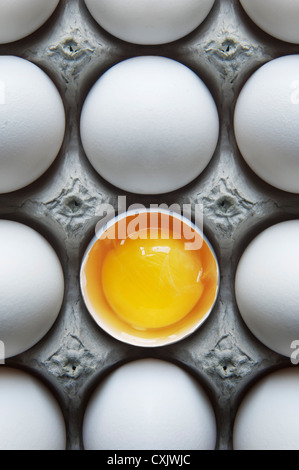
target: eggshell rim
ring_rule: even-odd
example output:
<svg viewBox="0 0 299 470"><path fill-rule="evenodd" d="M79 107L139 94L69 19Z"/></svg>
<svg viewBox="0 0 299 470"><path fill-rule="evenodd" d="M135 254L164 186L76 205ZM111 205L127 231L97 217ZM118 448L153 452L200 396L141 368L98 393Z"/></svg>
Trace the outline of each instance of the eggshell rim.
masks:
<svg viewBox="0 0 299 470"><path fill-rule="evenodd" d="M148 208L140 209L139 209L122 212L105 223L89 243L82 258L80 270L80 287L83 300L86 308L96 324L112 337L123 343L144 348L154 348L174 344L187 338L200 328L210 315L216 303L220 288L220 270L218 260L215 251L210 242L201 230L190 220L184 216L174 211L158 208ZM184 334L178 334L175 338L170 337L152 343L143 341L137 336L131 339L125 339L121 334L121 332L117 333L106 323L102 321L100 315L95 313L92 309L88 307L87 301L87 297L83 283L84 275L84 269L90 250L104 232L120 220L130 216L142 213L151 213L151 212L169 215L169 216L178 218L179 220L188 225L204 239L214 258L216 265L217 283L214 301L213 302L210 308L202 318L188 329Z"/></svg>

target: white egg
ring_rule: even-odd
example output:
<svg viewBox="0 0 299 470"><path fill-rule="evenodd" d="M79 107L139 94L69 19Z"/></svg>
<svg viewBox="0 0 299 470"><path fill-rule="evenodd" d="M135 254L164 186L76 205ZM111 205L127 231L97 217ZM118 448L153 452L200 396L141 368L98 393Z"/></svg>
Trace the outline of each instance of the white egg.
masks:
<svg viewBox="0 0 299 470"><path fill-rule="evenodd" d="M65 115L63 103L58 90L46 73L30 61L14 56L0 56L0 193L10 192L23 188L37 179L48 169L55 159L62 145L65 129Z"/></svg>
<svg viewBox="0 0 299 470"><path fill-rule="evenodd" d="M83 440L85 450L155 450L159 449L176 450L213 450L216 445L217 431L214 411L205 390L186 371L175 365L167 362L155 359L142 359L125 364L114 371L94 390L85 412L83 427Z"/></svg>
<svg viewBox="0 0 299 470"><path fill-rule="evenodd" d="M21 370L5 366L0 366L0 450L66 450L66 429L63 415L57 400L44 383L32 375Z"/></svg>
<svg viewBox="0 0 299 470"><path fill-rule="evenodd" d="M233 435L233 444L234 450L299 450L299 403L298 399L299 391L299 369L290 367L273 372L259 380L246 394L238 410L234 424Z"/></svg>
<svg viewBox="0 0 299 470"><path fill-rule="evenodd" d="M241 3L245 11L255 24L267 33L274 37L287 42L299 44L299 30L298 26L299 22L299 4L298 0L240 0Z"/></svg>
<svg viewBox="0 0 299 470"><path fill-rule="evenodd" d="M6 220L0 220L0 341L4 346L5 358L14 356L25 351L37 343L50 329L54 323L61 309L64 293L64 276L60 262L54 250L40 234L26 225L17 222Z"/></svg>
<svg viewBox="0 0 299 470"><path fill-rule="evenodd" d="M292 220L273 225L259 234L248 246L240 259L237 269L235 281L235 287L236 299L241 316L255 337L272 350L289 358L293 351L292 346L299 338L299 220Z"/></svg>
<svg viewBox="0 0 299 470"><path fill-rule="evenodd" d="M0 44L12 42L23 38L34 32L44 24L49 18L57 7L59 0L1 0L0 5Z"/></svg>
<svg viewBox="0 0 299 470"><path fill-rule="evenodd" d="M241 153L247 163L256 174L269 184L277 188L288 192L299 193L299 100L299 55L289 55L270 61L257 70L249 79L241 91L236 104L234 122L236 139Z"/></svg>
<svg viewBox="0 0 299 470"><path fill-rule="evenodd" d="M161 44L171 42L180 39L195 30L206 18L213 6L215 0L172 0L171 2L165 0L85 0L86 5L91 14L98 24L111 34L120 39L128 42L146 45L147 44Z"/></svg>
<svg viewBox="0 0 299 470"><path fill-rule="evenodd" d="M211 93L201 79L191 70L179 62L163 57L144 56L129 59L117 64L101 76L91 89L84 103L81 116L81 138L86 155L97 172L110 183L124 190L135 193L154 194L176 190L194 180L207 166L214 154L218 140L219 128L219 121L217 109Z"/></svg>

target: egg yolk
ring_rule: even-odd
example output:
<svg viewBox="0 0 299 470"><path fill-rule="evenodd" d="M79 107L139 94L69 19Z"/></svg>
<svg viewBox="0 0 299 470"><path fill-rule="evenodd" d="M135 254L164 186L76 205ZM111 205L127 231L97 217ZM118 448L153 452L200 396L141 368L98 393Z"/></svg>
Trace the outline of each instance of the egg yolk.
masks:
<svg viewBox="0 0 299 470"><path fill-rule="evenodd" d="M171 215L151 212L122 217L113 224L108 225L89 250L81 269L81 286L86 305L98 323L114 335L130 342L147 345L151 345L181 337L193 331L208 315L216 299L218 286L218 265L214 254L201 234L184 222Z"/></svg>
<svg viewBox="0 0 299 470"><path fill-rule="evenodd" d="M204 288L201 278L203 269L200 257L194 256L193 252L185 249L183 240L155 238L149 238L135 239L128 238L108 252L103 263L101 280L104 294L113 311L124 321L138 329L161 328L171 325L179 321L189 313L200 299Z"/></svg>

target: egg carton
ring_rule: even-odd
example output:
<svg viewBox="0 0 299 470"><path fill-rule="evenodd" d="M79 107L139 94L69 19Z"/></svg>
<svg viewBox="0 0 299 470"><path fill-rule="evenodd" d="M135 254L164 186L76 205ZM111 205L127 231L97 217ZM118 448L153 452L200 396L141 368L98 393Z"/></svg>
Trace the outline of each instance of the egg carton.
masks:
<svg viewBox="0 0 299 470"><path fill-rule="evenodd" d="M232 433L235 414L243 394L258 378L276 368L290 365L290 359L277 354L259 342L249 331L240 316L234 296L234 280L237 263L247 244L261 231L273 223L299 217L299 196L280 191L266 184L251 171L239 153L233 130L233 113L238 94L251 74L268 60L292 53L299 53L299 47L272 38L253 24L236 0L217 0L205 22L192 33L180 40L167 44L155 46L139 46L118 40L99 27L88 12L83 0L61 0L54 14L38 31L19 41L0 46L0 55L14 55L30 60L46 72L56 85L64 100L67 126L63 146L53 165L42 177L22 190L0 196L0 217L27 223L45 236L56 250L63 266L65 277L65 298L59 317L47 335L32 348L19 355L6 360L6 364L26 369L38 374L56 394L64 414L67 428L67 450L83 450L82 433L82 421L85 408L91 390L111 370L130 360L152 357L173 362L190 371L207 390L214 407L218 427L217 450L232 450ZM220 267L221 281L219 294L213 310L206 322L192 335L177 343L152 349L127 345L111 337L96 325L85 307L80 290L79 273L82 257L94 233L101 204L110 204L118 211L119 196L125 196L127 207L136 202L148 207L152 204L202 205L204 230L216 253ZM218 108L221 127L218 145L213 158L203 173L187 186L168 194L149 196L122 192L103 180L91 166L81 145L79 129L80 112L85 98L97 78L112 66L125 59L143 55L163 56L174 59L186 65L202 78L212 93Z"/></svg>

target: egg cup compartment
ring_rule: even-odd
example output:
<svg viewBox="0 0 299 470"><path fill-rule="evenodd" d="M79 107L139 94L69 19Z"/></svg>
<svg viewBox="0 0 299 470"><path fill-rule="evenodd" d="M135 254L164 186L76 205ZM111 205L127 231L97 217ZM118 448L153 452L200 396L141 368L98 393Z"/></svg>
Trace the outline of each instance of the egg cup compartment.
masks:
<svg viewBox="0 0 299 470"><path fill-rule="evenodd" d="M82 417L91 390L107 373L125 362L141 358L153 357L173 362L189 370L205 385L213 402L218 426L217 450L232 449L232 432L234 418L241 396L256 379L275 368L290 366L290 360L271 351L254 338L242 321L235 301L234 280L238 260L248 243L255 235L274 222L299 217L299 196L280 191L266 184L251 171L244 161L237 147L233 127L234 108L239 93L249 76L265 62L280 56L299 52L299 45L292 45L272 38L254 25L236 0L217 0L210 14L201 26L183 39L162 46L138 46L118 40L101 29L90 16L82 0L61 0L55 13L43 27L23 40L0 46L0 55L15 55L32 61L48 73L63 97L66 113L66 132L62 149L53 164L43 176L29 186L13 193L0 195L0 217L17 220L32 225L54 244L65 274L65 298L61 311L53 328L37 345L20 355L6 360L7 366L25 367L42 375L57 391L66 421L68 434L67 449L82 449ZM86 310L80 291L79 274L81 261L86 247L93 235L101 204L111 204L118 212L118 198L121 194L125 196L127 206L138 203L148 207L152 204L202 204L204 212L204 231L216 252L220 268L220 291L214 309L204 325L189 337L173 345L158 348L154 351L123 344L112 338L97 326ZM159 55L178 60L189 67L202 78L214 96L220 119L220 136L214 156L205 171L188 185L172 193L150 196L123 192L103 180L91 167L82 148L79 129L80 112L85 98L95 80L113 65L124 59L141 55Z"/></svg>

